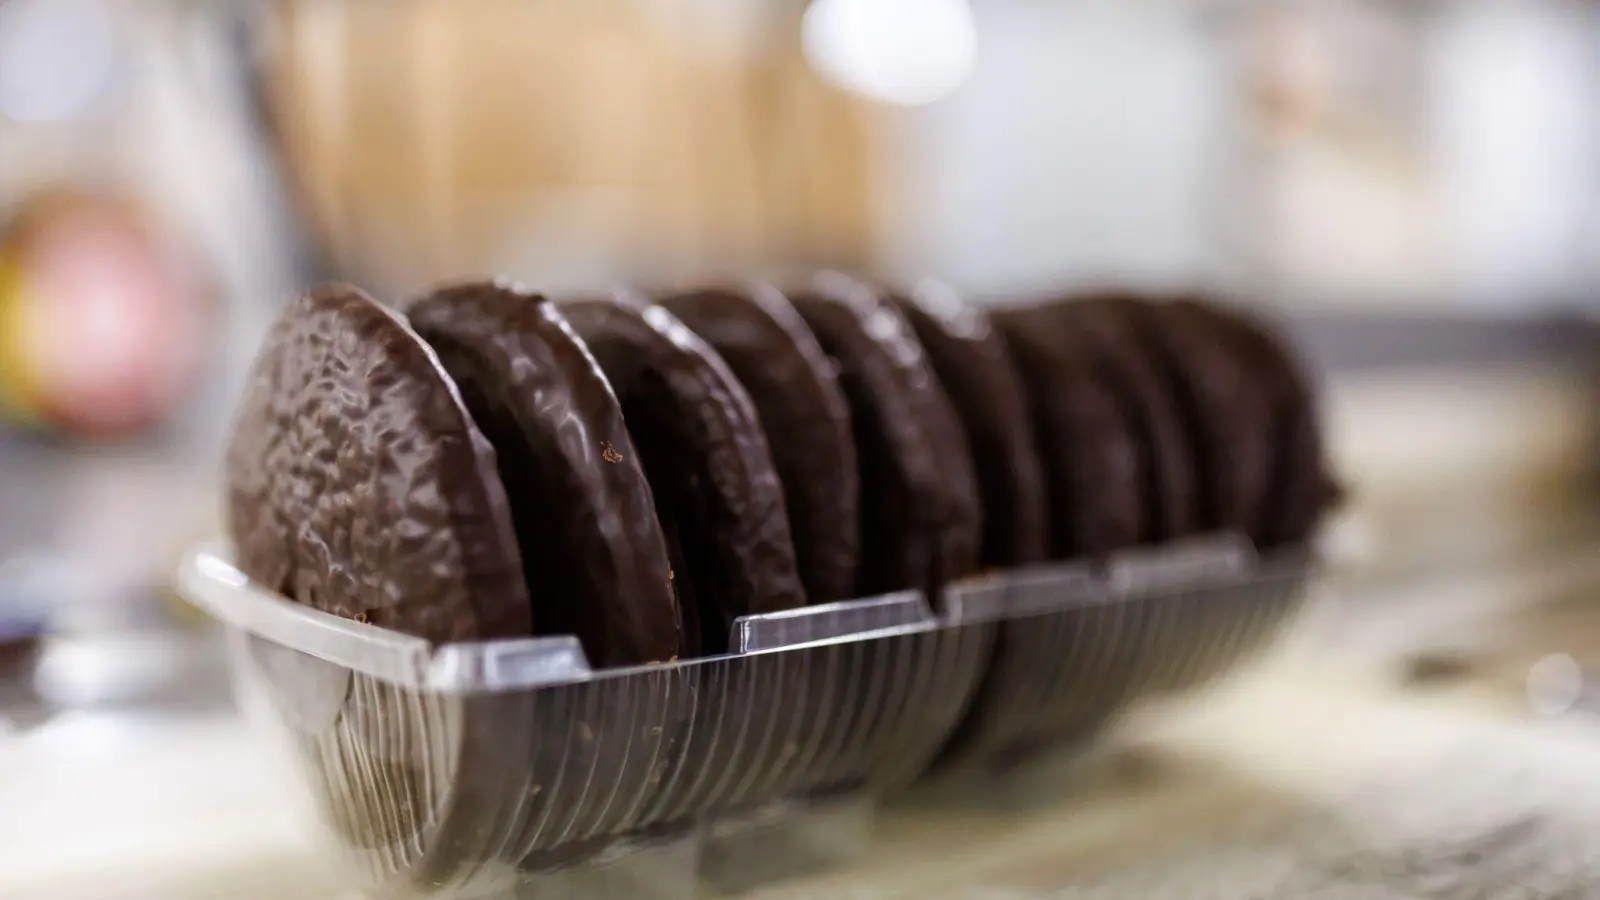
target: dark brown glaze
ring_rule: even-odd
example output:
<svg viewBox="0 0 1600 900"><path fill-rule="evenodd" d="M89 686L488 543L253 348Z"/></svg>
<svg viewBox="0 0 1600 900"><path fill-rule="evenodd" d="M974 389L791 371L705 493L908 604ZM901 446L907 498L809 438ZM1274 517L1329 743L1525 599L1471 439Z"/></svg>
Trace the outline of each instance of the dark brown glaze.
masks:
<svg viewBox="0 0 1600 900"><path fill-rule="evenodd" d="M925 282L910 291L890 298L911 323L928 359L963 424L980 490L984 528L980 563L986 567L1016 566L1043 561L1050 554L1045 480L1024 386L1001 336L983 310L965 302L949 287Z"/></svg>
<svg viewBox="0 0 1600 900"><path fill-rule="evenodd" d="M1158 348L1193 446L1199 476L1201 523L1207 529L1228 529L1254 536L1270 495L1274 461L1272 401L1251 361L1236 351L1232 329L1213 309L1191 299L1183 298L1146 304L1139 321L1146 335Z"/></svg>
<svg viewBox="0 0 1600 900"><path fill-rule="evenodd" d="M917 587L936 597L944 583L977 570L983 528L978 486L961 423L926 358L912 328L897 309L864 284L837 273L822 273L786 292L838 370L840 383L849 404L860 469L862 554L856 592L864 596Z"/></svg>
<svg viewBox="0 0 1600 900"><path fill-rule="evenodd" d="M716 352L663 307L609 298L573 300L561 307L613 385L656 500L656 507L674 564L675 580L691 653L715 654L727 651L733 620L742 615L774 612L804 606L805 594L797 569L782 486L751 399Z"/></svg>
<svg viewBox="0 0 1600 900"><path fill-rule="evenodd" d="M441 642L521 636L531 633L530 609L515 535L494 452L475 425L454 386L431 351L399 316L355 289L336 285L296 299L271 329L250 376L227 454L227 519L241 569L254 580L312 608Z"/></svg>
<svg viewBox="0 0 1600 900"><path fill-rule="evenodd" d="M1138 543L1145 531L1144 512L1145 459L1130 414L1096 358L1096 351L1085 334L1063 319L1058 308L1046 306L997 312L993 320L1002 330L1027 387L1050 500L1051 554L1057 559L1103 558L1106 554Z"/></svg>
<svg viewBox="0 0 1600 900"><path fill-rule="evenodd" d="M684 649L666 547L648 482L626 428L620 404L599 367L551 301L502 283L483 282L445 287L411 303L406 312L416 332L434 348L443 367L455 381L470 412L496 450L527 577L535 634L578 636L592 665L611 667L670 660Z"/></svg>
<svg viewBox="0 0 1600 900"><path fill-rule="evenodd" d="M855 582L860 553L858 472L854 439L850 429L849 409L833 368L808 327L782 293L769 286L715 286L656 298L714 349L745 387L755 406L784 489L798 566L810 604L834 602L855 597Z"/></svg>
<svg viewBox="0 0 1600 900"><path fill-rule="evenodd" d="M1271 410L1272 422L1266 433L1271 443L1272 460L1269 487L1250 534L1262 548L1303 541L1311 536L1324 514L1340 494L1325 461L1315 388L1303 365L1265 322L1241 310L1214 306L1210 307L1229 334L1235 351L1251 368Z"/></svg>
<svg viewBox="0 0 1600 900"><path fill-rule="evenodd" d="M1345 491L1329 470L1325 459L1318 412L1314 403L1295 407L1283 429L1280 447L1282 454L1274 475L1275 492L1270 514L1257 543L1265 549L1304 542L1312 538L1324 518L1343 498Z"/></svg>
<svg viewBox="0 0 1600 900"><path fill-rule="evenodd" d="M1153 543L1193 534L1200 520L1195 455L1172 389L1162 372L1158 351L1136 323L1142 313L1137 300L1126 296L1104 294L1082 297L1064 305L1063 313L1075 326L1088 334L1099 348L1097 360L1129 410L1141 444L1149 452L1145 500L1145 539Z"/></svg>

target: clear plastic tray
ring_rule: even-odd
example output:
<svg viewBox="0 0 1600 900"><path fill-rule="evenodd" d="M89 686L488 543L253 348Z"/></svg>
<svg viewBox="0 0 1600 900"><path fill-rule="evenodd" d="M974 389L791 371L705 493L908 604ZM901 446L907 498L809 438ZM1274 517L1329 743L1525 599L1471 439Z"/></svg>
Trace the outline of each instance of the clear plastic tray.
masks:
<svg viewBox="0 0 1600 900"><path fill-rule="evenodd" d="M784 839L846 834L865 803L936 771L1001 761L1021 750L1086 737L1137 696L1199 683L1263 641L1288 610L1307 569L1302 558L1261 567L1247 548L1226 539L1117 558L1102 575L1071 565L986 577L949 587L937 617L922 594L909 592L739 620L729 656L625 670L592 671L574 638L543 638L442 646L315 612L255 587L231 565L224 547L203 547L186 561L180 580L185 595L227 625L236 677L260 718L293 750L328 838L350 862L361 887L378 896L694 896L697 877L746 885L827 860L785 860Z"/></svg>
<svg viewBox="0 0 1600 900"><path fill-rule="evenodd" d="M1012 573L996 609L985 603L952 611L959 619L999 621L993 652L969 710L933 765L934 775L1006 767L1038 752L1066 750L1101 733L1110 721L1142 697L1199 687L1269 643L1300 604L1313 559L1297 549L1261 561L1243 539L1221 536L1121 554L1101 573L1086 565L1051 566Z"/></svg>

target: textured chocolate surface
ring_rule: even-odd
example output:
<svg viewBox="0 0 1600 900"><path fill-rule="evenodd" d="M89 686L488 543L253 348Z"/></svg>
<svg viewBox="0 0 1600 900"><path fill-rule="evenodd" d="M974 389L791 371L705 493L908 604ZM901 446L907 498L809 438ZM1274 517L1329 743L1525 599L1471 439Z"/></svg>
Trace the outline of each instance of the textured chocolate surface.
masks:
<svg viewBox="0 0 1600 900"><path fill-rule="evenodd" d="M1202 526L1212 529L1231 529L1254 536L1271 494L1275 460L1273 400L1254 362L1237 350L1231 325L1212 309L1191 299L1183 298L1149 303L1140 319L1145 334L1158 346L1167 377L1192 441L1199 477Z"/></svg>
<svg viewBox="0 0 1600 900"><path fill-rule="evenodd" d="M668 556L648 482L624 423L622 409L600 369L552 302L503 284L485 282L445 287L410 304L406 312L414 328L435 350L443 366L456 383L470 413L495 448L520 547L537 634L577 634L593 666L615 666L666 661L682 652L678 611L670 578Z"/></svg>
<svg viewBox="0 0 1600 900"><path fill-rule="evenodd" d="M717 286L660 297L659 301L716 350L748 392L757 411L785 492L798 566L810 604L829 603L853 597L860 552L858 468L848 406L832 366L809 329L787 299L774 288Z"/></svg>
<svg viewBox="0 0 1600 900"><path fill-rule="evenodd" d="M727 651L732 623L738 616L779 611L805 605L805 594L797 569L782 487L756 412L748 395L717 353L663 307L610 298L565 302L562 311L588 346L613 385L650 484L667 541L690 653L711 654Z"/></svg>
<svg viewBox="0 0 1600 900"><path fill-rule="evenodd" d="M1087 332L1073 325L1056 306L1007 310L995 315L1027 386L1050 498L1051 554L1057 558L1096 557L1138 543L1145 532L1146 459L1129 411L1097 359L1097 351Z"/></svg>
<svg viewBox="0 0 1600 900"><path fill-rule="evenodd" d="M983 530L977 483L961 423L932 370L909 322L873 289L838 273L822 273L786 292L838 370L840 383L849 402L860 467L862 557L856 593L868 595L919 587L935 595L945 581L972 573L977 567Z"/></svg>
<svg viewBox="0 0 1600 900"><path fill-rule="evenodd" d="M1097 360L1121 398L1147 455L1147 480L1144 486L1145 540L1156 542L1182 537L1194 532L1200 519L1195 454L1171 386L1162 372L1158 349L1138 327L1139 301L1124 295L1085 296L1063 306L1062 313L1076 327L1085 331L1099 350Z"/></svg>
<svg viewBox="0 0 1600 900"><path fill-rule="evenodd" d="M980 563L988 568L1038 563L1049 556L1046 486L1025 389L1001 335L983 310L965 302L948 288L930 283L891 298L912 325L928 359L964 425L981 494L984 529Z"/></svg>
<svg viewBox="0 0 1600 900"><path fill-rule="evenodd" d="M531 632L530 609L506 496L497 473L495 453L478 430L433 353L400 317L351 287L330 287L294 300L271 329L250 376L226 458L227 519L241 569L259 583L313 608L441 642L520 636Z"/></svg>

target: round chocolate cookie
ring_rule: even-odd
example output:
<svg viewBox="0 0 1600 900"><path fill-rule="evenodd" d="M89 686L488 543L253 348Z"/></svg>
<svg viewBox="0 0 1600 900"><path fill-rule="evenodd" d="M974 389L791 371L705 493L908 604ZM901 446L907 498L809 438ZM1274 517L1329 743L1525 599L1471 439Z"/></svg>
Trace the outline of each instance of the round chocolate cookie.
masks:
<svg viewBox="0 0 1600 900"><path fill-rule="evenodd" d="M860 468L862 553L856 593L865 596L918 587L936 599L943 584L976 571L983 532L977 482L962 426L909 325L895 307L866 285L837 273L821 273L786 293L836 367L849 406Z"/></svg>
<svg viewBox="0 0 1600 900"><path fill-rule="evenodd" d="M1203 528L1232 530L1255 538L1271 492L1276 457L1273 445L1275 423L1272 398L1255 363L1237 350L1234 329L1211 308L1190 298L1181 298L1142 304L1139 318L1142 331L1155 346L1192 443L1199 479L1200 521Z"/></svg>
<svg viewBox="0 0 1600 900"><path fill-rule="evenodd" d="M481 640L530 634L531 612L506 496L496 469L496 458L434 354L399 316L352 287L330 287L293 300L269 332L246 387L226 461L227 519L241 570L260 584L315 609L440 642Z"/></svg>
<svg viewBox="0 0 1600 900"><path fill-rule="evenodd" d="M984 529L980 562L986 567L1004 567L1040 562L1049 556L1049 538L1045 481L1024 386L1002 338L983 310L966 303L948 286L926 281L905 294L890 297L912 325L928 359L964 426L981 494Z"/></svg>
<svg viewBox="0 0 1600 900"><path fill-rule="evenodd" d="M850 428L849 409L833 368L811 332L785 296L768 285L740 287L717 286L673 294L656 299L706 341L728 365L753 400L784 490L798 566L810 603L819 605L855 597L855 582L860 553L858 472L855 443Z"/></svg>
<svg viewBox="0 0 1600 900"><path fill-rule="evenodd" d="M1269 430L1273 459L1268 492L1250 533L1258 546L1265 548L1307 540L1340 492L1328 470L1324 455L1315 391L1308 372L1265 323L1242 310L1211 307L1229 333L1236 353L1252 368L1271 408L1272 424Z"/></svg>
<svg viewBox="0 0 1600 900"><path fill-rule="evenodd" d="M754 406L745 390L716 352L664 308L619 298L576 300L562 305L563 312L594 355L615 390L652 492L671 558L689 655L711 655L727 651L733 622L739 616L780 611L805 605L805 593L798 574L782 487ZM621 448L611 448L604 458L618 465L627 461Z"/></svg>
<svg viewBox="0 0 1600 900"><path fill-rule="evenodd" d="M1137 319L1142 312L1136 299L1119 295L1086 296L1063 305L1063 313L1076 328L1083 330L1098 347L1097 359L1129 411L1139 439L1148 454L1148 479L1145 485L1145 539L1152 543L1183 537L1196 530L1199 519L1195 454L1177 403L1160 367L1157 350L1138 327Z"/></svg>
<svg viewBox="0 0 1600 900"><path fill-rule="evenodd" d="M551 301L505 284L483 282L445 287L415 301L405 310L413 327L434 349L445 370L456 383L471 415L497 451L500 477L509 500L534 614L533 627L537 635L578 635L592 665L608 667L667 661L684 649L667 554L649 484L630 439L619 402L597 364Z"/></svg>
<svg viewBox="0 0 1600 900"><path fill-rule="evenodd" d="M1133 417L1097 358L1100 352L1087 332L1074 326L1057 305L1005 310L994 315L1027 387L1050 500L1051 555L1057 559L1100 558L1113 551L1137 544L1145 533L1146 456L1138 440Z"/></svg>

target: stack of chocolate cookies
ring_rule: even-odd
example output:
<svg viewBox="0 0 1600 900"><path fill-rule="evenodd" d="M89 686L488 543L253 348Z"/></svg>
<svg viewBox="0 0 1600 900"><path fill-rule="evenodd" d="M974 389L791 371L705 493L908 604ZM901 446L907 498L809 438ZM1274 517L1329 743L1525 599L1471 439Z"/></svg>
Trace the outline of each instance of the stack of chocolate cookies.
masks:
<svg viewBox="0 0 1600 900"><path fill-rule="evenodd" d="M627 666L726 653L735 618L916 587L936 600L945 584L980 571L1086 557L1215 530L1239 531L1264 549L1305 541L1336 494L1324 464L1311 382L1285 345L1256 318L1198 299L1096 295L989 313L934 285L896 293L830 272L783 287L728 285L650 296L626 294L555 301L502 282L453 285L390 309L352 287L331 286L292 301L270 332L252 373L227 458L228 520L241 569L260 584L321 611L441 642L575 634L595 667Z"/></svg>

